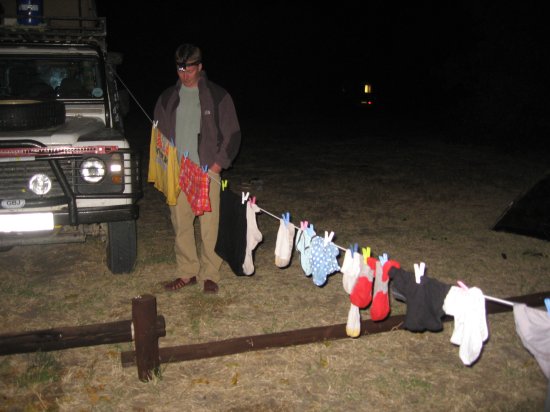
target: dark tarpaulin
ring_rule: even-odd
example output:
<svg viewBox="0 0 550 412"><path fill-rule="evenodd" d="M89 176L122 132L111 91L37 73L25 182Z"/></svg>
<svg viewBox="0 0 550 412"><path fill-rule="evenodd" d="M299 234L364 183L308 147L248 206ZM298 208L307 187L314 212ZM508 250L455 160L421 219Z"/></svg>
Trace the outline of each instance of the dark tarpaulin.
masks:
<svg viewBox="0 0 550 412"><path fill-rule="evenodd" d="M511 203L498 220L492 230L508 232L533 237L545 240L550 240L550 172L547 172L534 186Z"/></svg>

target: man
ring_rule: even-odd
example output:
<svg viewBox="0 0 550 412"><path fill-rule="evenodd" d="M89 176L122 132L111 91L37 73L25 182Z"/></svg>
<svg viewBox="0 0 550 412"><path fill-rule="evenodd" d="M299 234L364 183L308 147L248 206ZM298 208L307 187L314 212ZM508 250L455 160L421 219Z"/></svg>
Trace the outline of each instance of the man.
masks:
<svg viewBox="0 0 550 412"><path fill-rule="evenodd" d="M165 290L177 290L201 281L205 293L217 293L222 260L214 251L218 233L220 197L220 172L230 167L239 150L241 138L240 128L232 98L222 87L208 80L206 74L203 70L201 49L191 44L182 44L176 49L175 56L178 81L161 94L156 104L154 116L158 123L158 128L163 135L175 142L175 146L179 157L184 156L201 167L207 166L210 180L208 194L211 210L198 215L183 192L178 195L176 206L169 206L172 224L175 232L175 251L179 277L165 285ZM194 222L197 216L199 220L201 243L198 254L194 233Z"/></svg>

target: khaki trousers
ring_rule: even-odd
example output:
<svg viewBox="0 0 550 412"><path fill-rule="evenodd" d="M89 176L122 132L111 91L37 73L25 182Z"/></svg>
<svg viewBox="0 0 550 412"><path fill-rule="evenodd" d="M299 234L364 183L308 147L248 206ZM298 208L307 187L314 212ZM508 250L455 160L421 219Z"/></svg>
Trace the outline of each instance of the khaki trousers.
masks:
<svg viewBox="0 0 550 412"><path fill-rule="evenodd" d="M218 283L220 279L220 268L223 260L214 252L217 239L219 223L220 196L219 175L210 171L208 172L212 179L209 185L209 196L212 211L198 216L200 229L200 245L196 245L194 223L196 218L183 192L179 193L176 206L169 206L171 219L175 234L175 243L174 247L178 269L178 276L185 278L196 276L199 282L203 282L208 279Z"/></svg>

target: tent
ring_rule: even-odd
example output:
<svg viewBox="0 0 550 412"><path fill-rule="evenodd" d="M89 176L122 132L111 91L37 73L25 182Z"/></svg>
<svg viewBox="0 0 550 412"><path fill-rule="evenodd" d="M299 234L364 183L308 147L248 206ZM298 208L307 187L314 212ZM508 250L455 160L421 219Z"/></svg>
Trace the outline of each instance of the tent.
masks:
<svg viewBox="0 0 550 412"><path fill-rule="evenodd" d="M499 218L496 224L494 225L493 230L513 233L537 238L545 240L550 240L550 170L532 187L511 203Z"/></svg>

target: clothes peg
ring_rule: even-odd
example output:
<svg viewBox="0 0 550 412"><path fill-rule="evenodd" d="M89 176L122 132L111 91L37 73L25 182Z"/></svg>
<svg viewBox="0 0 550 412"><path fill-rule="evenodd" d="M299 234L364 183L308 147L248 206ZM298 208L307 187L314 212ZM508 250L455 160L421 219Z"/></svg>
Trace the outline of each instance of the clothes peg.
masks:
<svg viewBox="0 0 550 412"><path fill-rule="evenodd" d="M207 173L208 171L208 165L203 165L201 168L204 173Z"/></svg>
<svg viewBox="0 0 550 412"><path fill-rule="evenodd" d="M288 212L282 214L282 219L286 227L290 222L290 213Z"/></svg>
<svg viewBox="0 0 550 412"><path fill-rule="evenodd" d="M246 193L246 195L243 191L242 194L242 204L244 205L247 200L248 200L249 196L249 192Z"/></svg>
<svg viewBox="0 0 550 412"><path fill-rule="evenodd" d="M314 229L314 225L312 224L310 224L306 229L307 232L310 237L312 237L316 236L316 233Z"/></svg>
<svg viewBox="0 0 550 412"><path fill-rule="evenodd" d="M365 263L368 257L369 259L371 252L371 251L370 247L366 247L368 248L362 248L362 253L365 261Z"/></svg>
<svg viewBox="0 0 550 412"><path fill-rule="evenodd" d="M414 263L415 279L416 283L419 284L421 283L421 278L424 274L425 268L425 264L426 263L422 262L419 264Z"/></svg>
<svg viewBox="0 0 550 412"><path fill-rule="evenodd" d="M303 231L307 230L308 226L308 221L300 221L300 229Z"/></svg>
<svg viewBox="0 0 550 412"><path fill-rule="evenodd" d="M545 305L547 309L548 314L550 315L550 298L545 298L544 301Z"/></svg>
<svg viewBox="0 0 550 412"><path fill-rule="evenodd" d="M457 283L457 284L460 288L464 290L468 290L469 289L462 281L458 280Z"/></svg>
<svg viewBox="0 0 550 412"><path fill-rule="evenodd" d="M221 181L221 185L222 191L224 191L228 184L228 183L227 179L222 179Z"/></svg>
<svg viewBox="0 0 550 412"><path fill-rule="evenodd" d="M153 121L153 128L157 129L156 128L158 127L158 120L154 120L156 121Z"/></svg>
<svg viewBox="0 0 550 412"><path fill-rule="evenodd" d="M325 246L326 246L332 241L334 234L333 230L332 232L331 230L330 234L326 231L325 230L324 245Z"/></svg>
<svg viewBox="0 0 550 412"><path fill-rule="evenodd" d="M356 244L351 244L349 248L353 255L354 254L358 252L358 243L354 243Z"/></svg>
<svg viewBox="0 0 550 412"><path fill-rule="evenodd" d="M254 196L250 198L249 201L251 205L255 205L256 203L256 197Z"/></svg>
<svg viewBox="0 0 550 412"><path fill-rule="evenodd" d="M184 153L183 154L185 159L187 159L189 155L189 151L184 151Z"/></svg>

